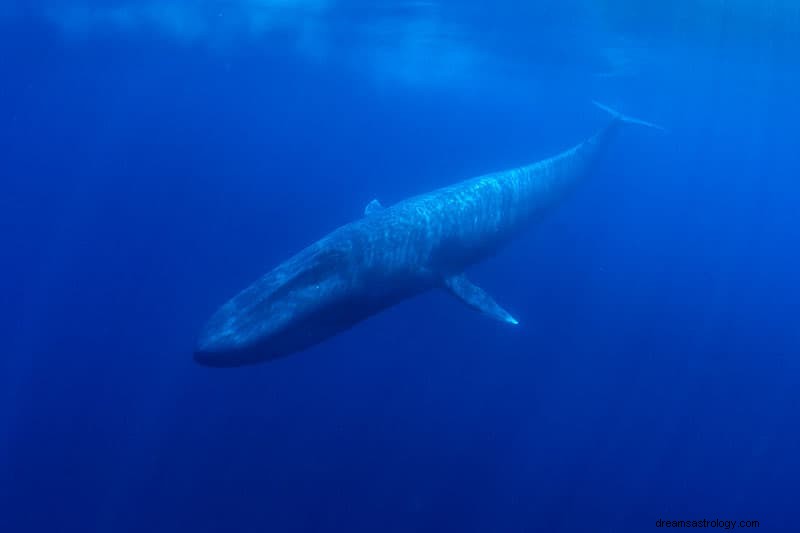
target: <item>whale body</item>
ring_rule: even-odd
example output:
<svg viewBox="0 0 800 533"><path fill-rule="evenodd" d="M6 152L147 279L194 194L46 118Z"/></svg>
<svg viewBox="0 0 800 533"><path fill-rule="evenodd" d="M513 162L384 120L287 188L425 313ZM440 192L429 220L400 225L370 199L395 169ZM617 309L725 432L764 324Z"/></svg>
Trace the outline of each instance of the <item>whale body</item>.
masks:
<svg viewBox="0 0 800 533"><path fill-rule="evenodd" d="M555 156L535 163L478 177L404 200L385 209L376 199L368 204L362 218L340 227L287 260L224 304L209 320L196 343L195 360L200 364L218 367L240 366L266 361L304 350L399 302L433 288L444 288L465 304L497 320L516 325L518 321L464 275L465 269L495 252L517 234L545 214L588 176L597 158L622 123L632 123L658 128L652 124L620 114L595 102L612 116L609 124L579 144Z"/></svg>

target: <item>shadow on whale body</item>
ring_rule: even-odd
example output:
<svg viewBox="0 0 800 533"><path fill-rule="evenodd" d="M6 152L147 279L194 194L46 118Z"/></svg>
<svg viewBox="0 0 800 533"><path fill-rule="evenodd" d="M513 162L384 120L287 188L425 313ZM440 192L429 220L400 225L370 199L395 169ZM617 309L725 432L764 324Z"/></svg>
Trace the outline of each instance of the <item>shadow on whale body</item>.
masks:
<svg viewBox="0 0 800 533"><path fill-rule="evenodd" d="M384 209L376 199L368 204L363 217L337 229L276 267L223 305L206 324L196 346L195 361L213 367L237 367L279 358L308 348L405 299L438 286L468 306L504 323L515 325L519 322L487 293L466 278L463 270L487 257L554 206L589 175L597 158L622 123L661 128L596 104L613 117L609 124L581 143L553 157L532 164L471 179L414 197Z"/></svg>

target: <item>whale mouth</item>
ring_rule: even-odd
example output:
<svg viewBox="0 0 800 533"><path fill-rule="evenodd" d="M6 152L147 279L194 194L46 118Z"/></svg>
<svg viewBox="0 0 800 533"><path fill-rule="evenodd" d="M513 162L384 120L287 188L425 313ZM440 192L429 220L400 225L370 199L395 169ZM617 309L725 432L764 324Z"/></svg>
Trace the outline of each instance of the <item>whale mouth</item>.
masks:
<svg viewBox="0 0 800 533"><path fill-rule="evenodd" d="M200 365L218 368L230 368L251 365L283 357L305 349L328 337L339 329L339 319L332 320L325 316L329 310L328 306L320 305L318 309L287 312L281 304L267 308L265 314L249 312L229 303L221 308L206 325L194 349L194 360Z"/></svg>
<svg viewBox="0 0 800 533"><path fill-rule="evenodd" d="M246 360L229 357L230 356L220 357L217 353L198 350L194 351L194 360L198 365L214 368L233 368L247 365L249 363Z"/></svg>
<svg viewBox="0 0 800 533"><path fill-rule="evenodd" d="M255 364L287 355L293 351L291 342L294 330L303 324L301 317L288 315L266 316L258 321L258 317L249 317L246 312L242 318L235 306L226 305L209 321L199 338L194 350L194 360L200 365L219 368L231 368Z"/></svg>
<svg viewBox="0 0 800 533"><path fill-rule="evenodd" d="M324 307L314 312L294 316L289 320L284 316L274 320L266 319L258 335L247 330L241 336L238 331L220 327L220 322L214 320L208 325L198 341L193 353L195 362L203 366L218 368L232 368L253 365L280 358L305 350L340 331L349 328L357 321L348 312L341 312L330 315L330 308Z"/></svg>
<svg viewBox="0 0 800 533"><path fill-rule="evenodd" d="M257 356L252 349L224 350L215 349L213 346L206 346L199 344L194 351L193 357L195 362L202 366L217 368L232 368L255 364L263 358Z"/></svg>
<svg viewBox="0 0 800 533"><path fill-rule="evenodd" d="M194 351L194 360L201 365L215 367L235 367L254 364L282 357L305 349L327 338L351 324L354 320L345 304L353 295L353 284L349 274L347 251L353 246L349 240L341 240L332 245L323 239L278 266L235 296L216 311L205 325Z"/></svg>

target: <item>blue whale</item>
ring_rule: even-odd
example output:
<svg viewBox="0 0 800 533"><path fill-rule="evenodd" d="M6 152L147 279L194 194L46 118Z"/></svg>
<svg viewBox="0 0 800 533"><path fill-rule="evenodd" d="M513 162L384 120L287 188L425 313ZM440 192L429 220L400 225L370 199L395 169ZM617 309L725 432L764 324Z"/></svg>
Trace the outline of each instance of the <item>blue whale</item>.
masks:
<svg viewBox="0 0 800 533"><path fill-rule="evenodd" d="M222 306L209 320L196 343L195 360L200 364L218 367L233 367L266 361L304 350L405 299L434 288L443 288L467 305L495 319L516 325L517 320L463 274L465 269L488 256L550 210L590 173L594 163L621 124L632 123L658 128L652 124L626 116L595 102L612 116L609 124L581 143L553 157L529 165L481 176L414 197L385 208L375 199L367 205L363 217L337 229L273 269Z"/></svg>

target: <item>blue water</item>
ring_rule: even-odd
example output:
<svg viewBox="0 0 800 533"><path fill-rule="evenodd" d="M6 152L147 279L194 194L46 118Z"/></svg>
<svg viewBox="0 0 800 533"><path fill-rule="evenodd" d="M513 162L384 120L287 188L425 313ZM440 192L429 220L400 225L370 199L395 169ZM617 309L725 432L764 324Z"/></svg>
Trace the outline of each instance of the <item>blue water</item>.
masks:
<svg viewBox="0 0 800 533"><path fill-rule="evenodd" d="M765 531L798 531L800 316L800 155L798 151L800 12L792 1L625 1L455 2L351 2L340 0L119 1L111 2L40 2L0 7L0 335L0 532L437 531L482 532L657 531L656 520L758 520ZM196 366L190 353L202 324L221 303L289 255L360 214L373 197L387 204L472 176L538 160L575 144L606 123L593 98L665 127L667 133L628 127L613 141L589 182L546 220L469 274L521 321L518 329L491 322L439 291L408 301L304 353L259 366L224 371Z"/></svg>

